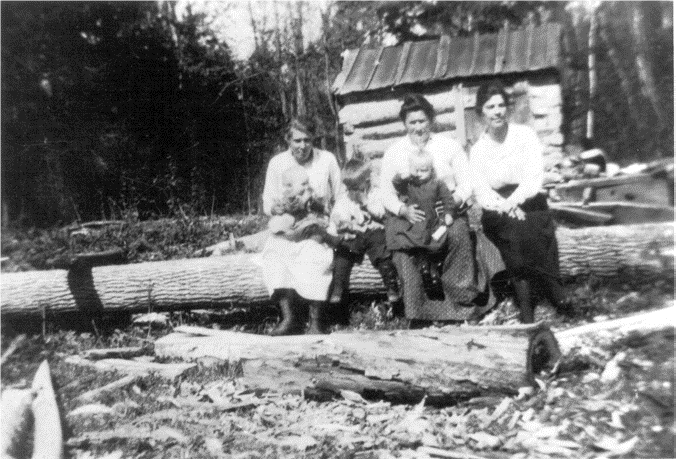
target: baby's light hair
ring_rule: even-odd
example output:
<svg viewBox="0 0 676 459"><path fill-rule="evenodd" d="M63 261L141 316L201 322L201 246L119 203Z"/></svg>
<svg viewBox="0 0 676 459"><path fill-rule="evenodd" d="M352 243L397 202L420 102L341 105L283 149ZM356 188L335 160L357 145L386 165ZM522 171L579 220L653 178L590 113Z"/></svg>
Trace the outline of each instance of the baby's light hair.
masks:
<svg viewBox="0 0 676 459"><path fill-rule="evenodd" d="M409 156L409 166L412 172L415 166L419 166L424 165L433 168L433 159L432 155L428 152L423 149L420 153L414 154Z"/></svg>
<svg viewBox="0 0 676 459"><path fill-rule="evenodd" d="M371 174L370 164L359 159L354 158L347 161L342 170L342 180L348 190L354 190L370 182Z"/></svg>

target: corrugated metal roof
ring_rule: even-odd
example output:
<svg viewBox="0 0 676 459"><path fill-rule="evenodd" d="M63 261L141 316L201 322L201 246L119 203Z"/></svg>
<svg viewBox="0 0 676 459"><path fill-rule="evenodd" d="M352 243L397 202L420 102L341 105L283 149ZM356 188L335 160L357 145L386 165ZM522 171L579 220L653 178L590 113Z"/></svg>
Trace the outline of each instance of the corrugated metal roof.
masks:
<svg viewBox="0 0 676 459"><path fill-rule="evenodd" d="M343 69L334 82L333 89L336 94L341 95L414 83L432 82L453 78L523 72L558 67L560 59L560 41L561 25L549 22L540 26L514 30L503 30L496 34L477 35L470 37L441 37L437 39L415 42L407 42L396 46L376 48L364 47L346 52L344 56Z"/></svg>

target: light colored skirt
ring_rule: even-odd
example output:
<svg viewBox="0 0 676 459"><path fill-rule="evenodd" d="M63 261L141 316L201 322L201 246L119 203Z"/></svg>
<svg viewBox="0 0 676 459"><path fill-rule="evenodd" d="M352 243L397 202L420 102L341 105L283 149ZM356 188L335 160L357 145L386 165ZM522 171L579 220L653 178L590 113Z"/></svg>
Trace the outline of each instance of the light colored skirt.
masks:
<svg viewBox="0 0 676 459"><path fill-rule="evenodd" d="M306 240L294 242L272 235L266 241L261 253L254 256L254 262L260 267L264 283L270 296L278 289L293 289L303 298L310 300L325 301L327 297L332 278L333 251L328 245L319 243L313 240Z"/></svg>

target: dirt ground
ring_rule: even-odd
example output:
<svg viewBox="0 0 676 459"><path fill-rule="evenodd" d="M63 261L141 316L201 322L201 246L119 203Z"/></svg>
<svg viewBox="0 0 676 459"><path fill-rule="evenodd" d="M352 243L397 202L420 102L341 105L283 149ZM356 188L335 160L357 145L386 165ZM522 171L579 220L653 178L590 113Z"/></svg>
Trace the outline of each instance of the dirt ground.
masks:
<svg viewBox="0 0 676 459"><path fill-rule="evenodd" d="M607 346L583 349L554 375L541 375L536 389L515 394L494 394L463 401L453 406L395 405L379 400L366 400L348 391L333 400L312 400L302 393L290 394L252 390L238 381L238 370L221 361L204 359L176 379L148 375L125 387L86 401L76 399L81 394L119 379L125 375L73 364L71 359L90 349L142 345L146 361L168 363L153 355L153 342L179 325L187 324L264 334L275 324L278 315L274 307L251 310L203 311L163 314L166 323L149 326L134 323L135 315L107 314L90 323L79 323L74 317L49 317L44 320L2 321L1 345L3 353L19 334L27 336L1 367L2 389L28 387L40 362L49 360L62 418L67 456L75 458L391 458L511 458L674 457L674 329L641 339L629 337ZM132 262L193 256L206 241L222 241L229 232L240 234L254 232L262 222L243 219L232 219L218 224L156 222L145 228L132 227L112 229L74 241L59 233L3 234L3 254L13 258L2 270L47 269L56 257L86 248L101 250L124 244L133 256ZM611 284L589 279L566 286L575 301L575 317L563 320L546 305L539 305L535 318L546 321L555 332L582 324L612 319L673 305L673 285L664 281L645 285ZM391 318L385 305L377 301L351 303L351 324L340 329L405 329L406 320ZM479 324L514 323L517 310L507 300ZM30 457L30 447L16 457ZM450 332L458 324L444 324Z"/></svg>

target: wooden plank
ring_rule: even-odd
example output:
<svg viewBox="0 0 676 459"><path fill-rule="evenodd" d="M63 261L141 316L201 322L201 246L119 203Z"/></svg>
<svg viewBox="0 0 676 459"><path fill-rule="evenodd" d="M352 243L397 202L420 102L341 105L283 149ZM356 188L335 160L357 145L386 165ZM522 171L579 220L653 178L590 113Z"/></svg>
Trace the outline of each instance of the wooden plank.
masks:
<svg viewBox="0 0 676 459"><path fill-rule="evenodd" d="M39 367L35 375L32 385L32 390L37 394L32 404L32 408L34 416L33 458L48 459L59 459L63 457L63 430L55 393L52 384L50 368L46 359Z"/></svg>
<svg viewBox="0 0 676 459"><path fill-rule="evenodd" d="M434 74L434 79L439 79L443 77L446 73L448 65L449 57L450 40L450 36L446 35L442 35L440 39L439 45L437 49L437 57L435 69Z"/></svg>
<svg viewBox="0 0 676 459"><path fill-rule="evenodd" d="M496 47L495 64L494 71L497 75L501 72L504 65L505 56L507 48L507 40L508 36L507 29L507 24L499 30L498 35Z"/></svg>
<svg viewBox="0 0 676 459"><path fill-rule="evenodd" d="M406 130L401 120L395 122L360 128L356 128L353 135L365 140L378 140L396 137L401 137L406 135ZM455 118L454 111L441 113L436 116L434 130L436 132L450 131L455 130Z"/></svg>
<svg viewBox="0 0 676 459"><path fill-rule="evenodd" d="M358 148L361 153L370 158L381 157L390 145L391 145L402 136L396 136L377 140L360 140ZM439 134L446 135L455 138L457 130L436 132Z"/></svg>
<svg viewBox="0 0 676 459"><path fill-rule="evenodd" d="M382 100L356 103L347 105L340 110L339 117L341 124L364 127L400 121L399 114L402 103L401 99L397 98L391 98ZM425 94L425 96L434 108L437 114L451 112L455 109L454 100L451 90L444 90L430 94Z"/></svg>
<svg viewBox="0 0 676 459"><path fill-rule="evenodd" d="M409 56L411 47L411 42L408 41L404 43L401 54L399 60L395 76L393 85L398 85L402 78L404 74Z"/></svg>
<svg viewBox="0 0 676 459"><path fill-rule="evenodd" d="M607 223L613 219L613 215L609 213L585 209L585 206L567 205L564 203L550 203L549 206L554 212L558 216L564 219L572 221L579 224L589 224L587 223L598 224Z"/></svg>
<svg viewBox="0 0 676 459"><path fill-rule="evenodd" d="M342 70L337 77L332 87L332 90L339 93L341 89L352 69L356 60L357 54L358 56L359 49L353 49L351 50L346 50L345 57L343 63Z"/></svg>
<svg viewBox="0 0 676 459"><path fill-rule="evenodd" d="M455 113L454 111L456 122L456 139L464 149L467 141L467 135L465 121L464 89L461 82L454 87L455 101Z"/></svg>
<svg viewBox="0 0 676 459"><path fill-rule="evenodd" d="M564 201L581 201L584 188L592 187L595 191L596 201L623 202L664 205L662 206L672 206L669 184L666 179L653 177L649 174L637 174L610 178L602 178L579 180L573 180L555 187L558 193Z"/></svg>
<svg viewBox="0 0 676 459"><path fill-rule="evenodd" d="M657 205L632 202L589 202L586 207L592 210L610 213L613 217L612 224L633 224L649 222L665 222L674 221L674 206Z"/></svg>
<svg viewBox="0 0 676 459"><path fill-rule="evenodd" d="M379 51L374 64L373 69L366 85L367 90L368 89L378 68L379 68L380 60L384 51L385 47L380 47Z"/></svg>

